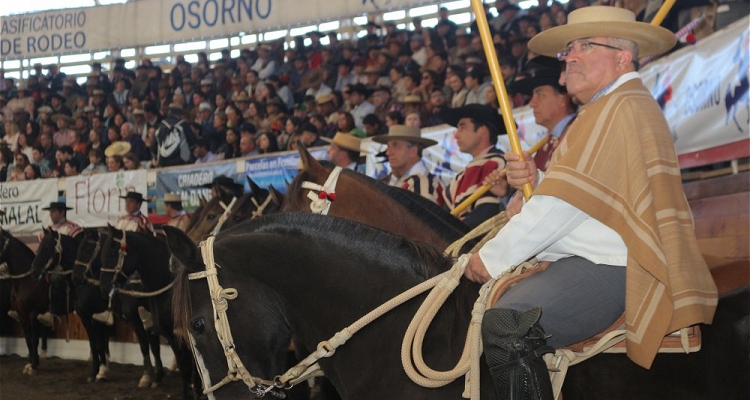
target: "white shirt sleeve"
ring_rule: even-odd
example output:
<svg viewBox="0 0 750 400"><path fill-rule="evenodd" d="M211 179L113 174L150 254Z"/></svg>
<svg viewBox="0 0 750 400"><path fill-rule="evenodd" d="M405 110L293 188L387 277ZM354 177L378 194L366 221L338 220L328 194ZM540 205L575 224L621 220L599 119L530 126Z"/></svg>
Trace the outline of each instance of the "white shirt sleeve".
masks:
<svg viewBox="0 0 750 400"><path fill-rule="evenodd" d="M497 235L483 246L479 253L480 257L491 276L496 277L510 268L536 255L568 234L590 217L582 211L562 200L553 196L535 195L524 206L521 213L513 217Z"/></svg>

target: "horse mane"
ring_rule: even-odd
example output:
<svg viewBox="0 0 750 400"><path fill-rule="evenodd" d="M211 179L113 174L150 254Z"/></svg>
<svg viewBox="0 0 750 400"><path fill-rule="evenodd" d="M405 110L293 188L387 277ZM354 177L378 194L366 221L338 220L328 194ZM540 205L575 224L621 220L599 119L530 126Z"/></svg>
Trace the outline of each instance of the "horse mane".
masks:
<svg viewBox="0 0 750 400"><path fill-rule="evenodd" d="M243 235L249 233L267 233L290 237L303 237L322 242L322 246L342 246L353 247L370 260L390 260L397 257L405 262L395 263L395 268L403 268L403 265L408 265L414 273L424 278L428 278L450 268L453 261L431 245L418 243L397 235L353 221L328 215L322 215L300 212L284 212L286 213L271 214L258 218L245 221L220 233L219 237L226 236ZM383 248L388 249L388 257L383 257ZM383 261L383 265L390 265L387 261Z"/></svg>
<svg viewBox="0 0 750 400"><path fill-rule="evenodd" d="M20 248L23 253L22 255L27 258L33 260L36 254L24 243L19 239L14 236L8 231L3 229L4 235L6 238L6 240L9 240L11 245L15 245L16 247Z"/></svg>
<svg viewBox="0 0 750 400"><path fill-rule="evenodd" d="M382 182L365 175L343 168L342 173L358 182L371 186L404 207L410 213L423 222L448 242L454 242L470 231L469 227L460 220L441 207L417 194L400 188L390 186ZM292 181L287 192L302 191L302 183L310 178L308 170L304 170L299 172ZM334 165L326 161L319 161L327 170ZM285 201L292 201L291 196L287 196Z"/></svg>

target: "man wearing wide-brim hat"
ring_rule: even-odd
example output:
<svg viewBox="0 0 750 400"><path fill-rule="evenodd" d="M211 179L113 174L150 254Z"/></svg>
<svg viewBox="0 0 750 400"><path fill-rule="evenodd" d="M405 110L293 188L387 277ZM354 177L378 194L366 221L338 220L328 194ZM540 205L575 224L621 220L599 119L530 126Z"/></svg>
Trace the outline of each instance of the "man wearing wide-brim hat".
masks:
<svg viewBox="0 0 750 400"><path fill-rule="evenodd" d="M424 149L438 143L434 140L422 137L419 129L403 125L398 124L390 126L387 134L372 137L373 141L387 145L386 154L392 172L382 180L390 186L399 187L418 194L436 203L442 190L441 186L437 177L429 172L422 159Z"/></svg>
<svg viewBox="0 0 750 400"><path fill-rule="evenodd" d="M337 132L332 139L324 137L321 139L331 144L328 150L328 160L332 162L339 167L356 171L364 174L364 165L359 163L361 151L361 138L355 136L349 133L343 132Z"/></svg>
<svg viewBox="0 0 750 400"><path fill-rule="evenodd" d="M154 233L153 226L146 215L143 214L141 210L142 205L145 199L141 193L133 191L129 191L123 196L118 197L125 200L125 209L127 214L121 217L118 220L115 226L118 229L126 231L132 231L141 233L152 234Z"/></svg>
<svg viewBox="0 0 750 400"><path fill-rule="evenodd" d="M530 390L542 394L541 399L553 399L545 362L537 357L553 348L563 347L591 337L612 325L625 311L627 354L638 365L649 368L666 334L697 323L711 323L717 302L716 288L696 242L691 215L682 187L678 163L669 128L661 109L637 74L638 58L667 52L675 43L674 35L665 29L636 21L632 11L597 5L572 11L567 24L543 31L528 43L532 52L565 60L567 92L583 104L563 141L553 155L551 166L545 173L539 172L533 162L520 162L517 155L508 153L508 183L515 187L527 182L535 186L534 195L497 235L472 256L466 270L467 278L481 283L532 257L551 263L547 269L515 284L483 318L483 346L498 398L524 398L524 388L499 384L511 374L532 383ZM519 370L521 359L526 367Z"/></svg>
<svg viewBox="0 0 750 400"><path fill-rule="evenodd" d="M472 104L457 108L445 109L439 116L447 124L457 128L454 134L459 151L472 155L472 159L463 171L459 172L449 183L443 193L443 202L451 211L483 185L485 179L492 171L504 169L505 163L502 152L496 148L498 136L507 133L502 117L497 110L487 105ZM503 207L498 196L501 192L495 194L488 192L457 216L471 227L475 227L500 212Z"/></svg>
<svg viewBox="0 0 750 400"><path fill-rule="evenodd" d="M50 229L61 234L74 237L75 236L82 232L82 228L77 224L68 220L67 219L67 211L73 209L67 206L65 202L52 202L46 207L41 209L45 211L49 211L52 224Z"/></svg>
<svg viewBox="0 0 750 400"><path fill-rule="evenodd" d="M166 193L163 198L166 214L170 216L170 219L167 223L167 225L175 227L185 232L190 222L190 217L183 208L181 195L178 193Z"/></svg>

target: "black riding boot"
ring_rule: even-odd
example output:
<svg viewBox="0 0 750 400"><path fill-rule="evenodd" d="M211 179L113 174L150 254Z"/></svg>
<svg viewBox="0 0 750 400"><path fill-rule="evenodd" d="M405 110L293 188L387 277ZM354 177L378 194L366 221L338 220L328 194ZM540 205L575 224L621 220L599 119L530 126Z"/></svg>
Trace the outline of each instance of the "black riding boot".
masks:
<svg viewBox="0 0 750 400"><path fill-rule="evenodd" d="M499 400L554 400L549 374L545 362L542 358L544 354L554 352L554 349L546 345L546 335L538 323L541 316L541 308L536 308L523 312L507 309L494 308L486 311L483 319L482 332L484 351L494 385L496 395Z"/></svg>

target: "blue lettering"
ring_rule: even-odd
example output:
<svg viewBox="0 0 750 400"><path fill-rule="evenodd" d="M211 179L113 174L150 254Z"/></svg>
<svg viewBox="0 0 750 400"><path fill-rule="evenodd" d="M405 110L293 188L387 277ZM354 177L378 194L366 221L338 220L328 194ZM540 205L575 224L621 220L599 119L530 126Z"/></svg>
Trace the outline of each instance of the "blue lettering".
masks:
<svg viewBox="0 0 750 400"><path fill-rule="evenodd" d="M265 15L262 13L260 8L260 4L262 0L256 0L256 14L262 19L267 19L271 12L272 4L272 0L265 0L267 4L266 11Z"/></svg>
<svg viewBox="0 0 750 400"><path fill-rule="evenodd" d="M223 0L222 3L222 24L226 24L227 22L227 15L229 16L229 20L231 20L231 23L235 23L234 17L232 13L235 4L234 0Z"/></svg>
<svg viewBox="0 0 750 400"><path fill-rule="evenodd" d="M195 22L189 22L188 24L191 28L196 29L200 27L201 21L200 15L196 9L196 8L200 8L200 4L196 1L191 1L188 5L188 14L189 14L195 18Z"/></svg>
<svg viewBox="0 0 750 400"><path fill-rule="evenodd" d="M244 7L245 13L246 16L247 14L248 20L252 20L252 0L238 0L239 4L238 5L239 10L238 11L238 22L242 22L242 13L240 12Z"/></svg>
<svg viewBox="0 0 750 400"><path fill-rule="evenodd" d="M172 8L170 12L170 22L173 30L178 31L182 30L184 26L186 18L185 17L185 11L184 6L180 3L176 3ZM179 27L175 22L175 11L179 8L180 14L180 20Z"/></svg>
<svg viewBox="0 0 750 400"><path fill-rule="evenodd" d="M205 4L203 10L203 19L208 26L213 27L216 23L218 19L219 13L218 4L216 0L208 0ZM210 21L207 14L209 9L209 4L213 4L213 10L214 8L213 17L213 21Z"/></svg>

